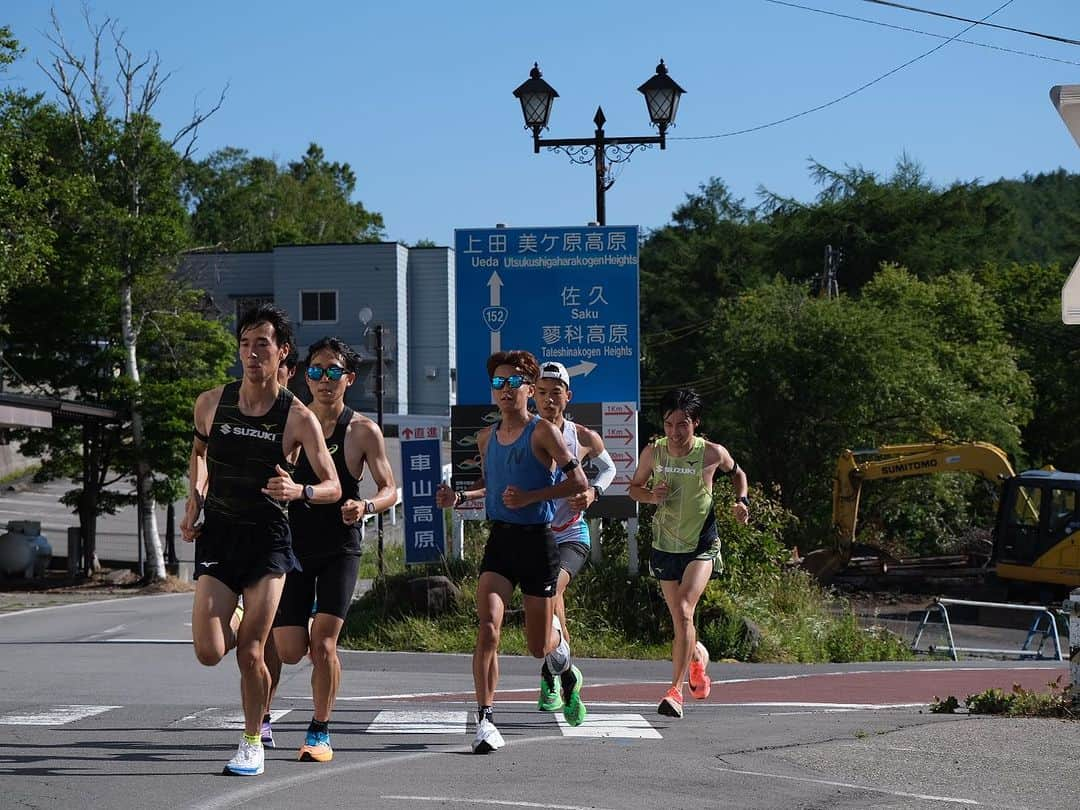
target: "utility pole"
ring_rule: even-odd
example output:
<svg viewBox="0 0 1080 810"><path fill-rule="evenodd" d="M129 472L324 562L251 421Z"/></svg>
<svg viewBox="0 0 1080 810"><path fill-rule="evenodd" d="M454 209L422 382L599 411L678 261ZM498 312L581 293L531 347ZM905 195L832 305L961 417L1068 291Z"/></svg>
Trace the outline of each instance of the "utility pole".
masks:
<svg viewBox="0 0 1080 810"><path fill-rule="evenodd" d="M843 250L839 248L834 248L828 243L825 247L824 260L824 267L821 285L819 291L819 297L826 298L833 298L838 297L838 282L837 278L839 266L843 259Z"/></svg>
<svg viewBox="0 0 1080 810"><path fill-rule="evenodd" d="M375 326L376 342L376 370L375 389L377 412L377 422L380 433L383 433L384 413L384 359L383 326L380 324ZM377 517L377 559L379 576L384 576L384 513L380 511Z"/></svg>

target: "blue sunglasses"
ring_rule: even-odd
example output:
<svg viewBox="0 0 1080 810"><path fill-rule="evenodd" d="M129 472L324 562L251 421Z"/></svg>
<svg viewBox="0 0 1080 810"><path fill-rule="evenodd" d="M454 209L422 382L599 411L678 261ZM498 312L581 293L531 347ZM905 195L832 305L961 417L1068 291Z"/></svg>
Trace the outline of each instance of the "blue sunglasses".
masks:
<svg viewBox="0 0 1080 810"><path fill-rule="evenodd" d="M524 384L532 384L524 375L516 374L508 377L500 376L493 376L491 379L491 387L495 390L502 390L507 383L511 389L518 389Z"/></svg>
<svg viewBox="0 0 1080 810"><path fill-rule="evenodd" d="M313 381L318 381L322 379L324 375L331 381L336 382L340 380L347 373L346 369L336 365L332 365L324 369L316 366L308 366L306 373L308 378Z"/></svg>

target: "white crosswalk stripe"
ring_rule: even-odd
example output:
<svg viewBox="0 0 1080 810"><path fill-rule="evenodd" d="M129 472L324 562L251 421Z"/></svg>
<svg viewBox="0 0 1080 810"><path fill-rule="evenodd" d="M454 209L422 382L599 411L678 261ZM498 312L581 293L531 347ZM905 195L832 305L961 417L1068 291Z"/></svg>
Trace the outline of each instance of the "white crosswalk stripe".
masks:
<svg viewBox="0 0 1080 810"><path fill-rule="evenodd" d="M363 733L379 735L466 735L471 712L426 710L404 711L383 710L363 729ZM554 719L562 735L568 737L639 739L661 739L661 734L640 714L608 714L590 713L581 726L571 727L559 713L546 716L536 715L536 722L538 730ZM0 715L0 725L65 725L124 707L112 705L56 705L35 710L23 710ZM181 717L168 725L169 729L184 728L242 730L244 726L243 712L237 707L207 707ZM289 714L292 709L276 709L271 712L272 722L276 723Z"/></svg>
<svg viewBox="0 0 1080 810"><path fill-rule="evenodd" d="M616 738L627 739L662 739L661 735L641 714L601 714L589 713L581 725L573 727L560 715L555 715L564 736L572 737Z"/></svg>
<svg viewBox="0 0 1080 810"><path fill-rule="evenodd" d="M366 730L366 733L377 734L465 734L467 729L468 711L380 711Z"/></svg>
<svg viewBox="0 0 1080 810"><path fill-rule="evenodd" d="M224 708L210 707L183 717L170 724L168 728L182 728L219 729L244 730L244 717L242 711L236 708ZM272 722L276 722L290 713L291 709L275 709L270 712Z"/></svg>
<svg viewBox="0 0 1080 810"><path fill-rule="evenodd" d="M87 705L57 705L37 712L20 714L14 713L0 715L0 725L38 725L42 726L63 725L94 716L123 707L117 706Z"/></svg>

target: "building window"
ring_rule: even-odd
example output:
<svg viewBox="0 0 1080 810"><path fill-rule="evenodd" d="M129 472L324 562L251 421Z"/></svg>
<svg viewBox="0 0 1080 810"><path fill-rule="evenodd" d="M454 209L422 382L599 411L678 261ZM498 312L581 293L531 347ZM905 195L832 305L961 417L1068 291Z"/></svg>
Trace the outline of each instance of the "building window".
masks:
<svg viewBox="0 0 1080 810"><path fill-rule="evenodd" d="M331 323L337 321L337 291L301 291L301 322L306 323Z"/></svg>

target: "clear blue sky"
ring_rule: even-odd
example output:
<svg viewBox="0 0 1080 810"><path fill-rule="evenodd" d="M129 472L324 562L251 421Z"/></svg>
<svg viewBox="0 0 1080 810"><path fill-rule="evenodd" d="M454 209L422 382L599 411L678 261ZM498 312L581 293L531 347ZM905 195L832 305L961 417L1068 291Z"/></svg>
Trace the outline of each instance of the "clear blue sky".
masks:
<svg viewBox="0 0 1080 810"><path fill-rule="evenodd" d="M652 134L638 87L664 57L673 78L687 90L667 150L638 151L607 195L608 224L660 227L680 203L713 175L724 180L737 196L754 203L759 187L807 201L816 194L806 168L810 158L839 169L848 164L887 173L905 151L938 183L1007 177L1058 169L1080 170L1080 152L1047 98L1051 85L1080 82L1080 47L979 27L962 38L1061 60L1053 61L955 42L828 109L756 132L717 139L681 140L753 127L826 103L901 65L945 40L758 0L651 2L361 2L341 0L294 2L95 0L91 15L118 19L134 52L156 51L172 76L156 112L170 132L186 122L194 104L210 106L228 83L225 106L201 128L199 156L228 145L283 161L298 158L311 140L321 143L330 159L349 162L358 176L357 199L385 216L387 238L411 243L422 238L449 245L455 227L574 225L595 218L592 169L571 164L562 154L534 154L513 92L536 60L558 93L548 137L589 137L597 104L605 108L608 135ZM48 60L48 1L7 2L0 16L30 52L9 74L10 84L50 91L36 60ZM1015 0L989 22L1080 40L1080 11L1075 0ZM856 0L798 0L802 5L952 37L966 25ZM909 5L980 19L1005 0L909 0ZM78 0L55 0L67 38L82 52L89 43Z"/></svg>

